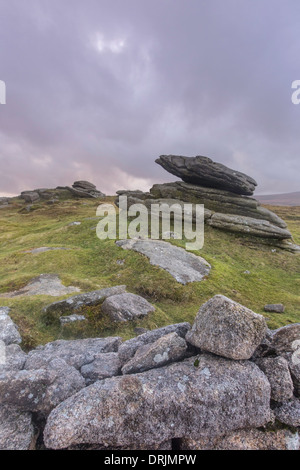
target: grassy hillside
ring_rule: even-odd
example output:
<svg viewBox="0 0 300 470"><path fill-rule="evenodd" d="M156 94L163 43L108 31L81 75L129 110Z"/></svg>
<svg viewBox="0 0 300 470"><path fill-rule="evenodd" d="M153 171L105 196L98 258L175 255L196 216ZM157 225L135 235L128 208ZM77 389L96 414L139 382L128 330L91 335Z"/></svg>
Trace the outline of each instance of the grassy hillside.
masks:
<svg viewBox="0 0 300 470"><path fill-rule="evenodd" d="M125 283L128 291L145 296L157 309L147 318L128 324L113 324L101 314L100 306L84 312L90 321L72 325L46 324L41 308L59 298L43 296L0 298L0 306L12 307L11 316L20 328L24 346L28 349L58 338L70 339L91 336L121 335L124 339L133 336L135 327L155 328L175 322L188 321L193 322L200 305L216 294L223 294L264 315L271 329L290 323L300 322L300 256L255 243L246 238L206 227L204 248L199 253L213 266L209 277L204 281L183 286L177 283L172 276L160 269L149 264L148 259L137 253L123 250L115 245L114 241L101 241L97 238L95 228L97 221L89 219L95 217L99 201L66 199L57 204L38 203L29 213L17 198L13 205L0 211L1 232L0 237L0 294L25 286L34 277L43 273L58 274L65 285L81 287L82 292ZM287 222L296 243L300 244L300 207L277 207L274 211ZM263 309L265 303L280 303L286 306L285 314L264 314ZM44 246L70 248L65 251L51 251L38 254L24 253L24 251ZM68 226L73 221L83 222L80 226ZM184 246L184 241L171 241L175 244ZM105 198L110 202L114 198Z"/></svg>

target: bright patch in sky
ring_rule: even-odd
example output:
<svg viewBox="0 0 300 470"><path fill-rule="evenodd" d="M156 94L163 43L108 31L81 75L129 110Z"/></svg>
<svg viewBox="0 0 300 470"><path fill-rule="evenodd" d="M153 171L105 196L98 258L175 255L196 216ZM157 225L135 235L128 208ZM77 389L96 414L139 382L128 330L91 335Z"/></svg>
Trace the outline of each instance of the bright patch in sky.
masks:
<svg viewBox="0 0 300 470"><path fill-rule="evenodd" d="M118 54L122 52L126 44L124 39L112 39L108 40L103 37L104 36L98 33L94 42L94 44L96 48L99 53L109 52L113 53Z"/></svg>

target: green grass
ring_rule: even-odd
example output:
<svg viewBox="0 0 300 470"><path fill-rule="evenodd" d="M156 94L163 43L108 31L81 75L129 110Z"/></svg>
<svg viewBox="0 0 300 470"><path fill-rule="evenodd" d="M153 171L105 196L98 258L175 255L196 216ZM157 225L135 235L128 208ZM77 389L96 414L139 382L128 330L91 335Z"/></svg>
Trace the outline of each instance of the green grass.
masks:
<svg viewBox="0 0 300 470"><path fill-rule="evenodd" d="M65 285L73 285L81 288L83 292L125 283L128 291L142 295L156 307L156 311L146 318L124 324L114 324L102 315L100 307L84 311L89 321L62 327L57 324L46 324L41 310L44 306L60 298L45 296L0 298L0 306L11 306L11 316L19 327L23 338L23 344L26 350L59 338L67 339L94 336L120 335L125 339L133 336L135 326L154 328L181 321L193 321L200 306L215 294L223 294L265 316L270 329L300 321L300 256L278 249L273 253L269 247L244 237L216 230L206 226L204 248L197 253L204 257L212 266L211 274L204 281L183 286L175 281L172 276L161 269L150 265L148 259L137 253L123 250L115 245L114 241L100 241L92 228L97 225L97 220L84 220L95 215L99 201L69 199L65 197L59 204L51 205L44 203L36 204L30 212L24 209L24 204L16 199L11 207L0 211L0 294L23 287L32 278L43 273L58 274ZM286 220L296 243L300 244L300 207L277 207L275 212ZM264 313L263 308L266 303L283 303L286 309L284 314ZM69 248L65 251L51 251L38 254L24 253L24 251L44 246ZM67 226L72 221L81 221L81 226ZM179 246L184 246L184 241L170 241ZM106 198L105 202L112 202L114 198ZM118 264L117 260L125 260L123 265Z"/></svg>

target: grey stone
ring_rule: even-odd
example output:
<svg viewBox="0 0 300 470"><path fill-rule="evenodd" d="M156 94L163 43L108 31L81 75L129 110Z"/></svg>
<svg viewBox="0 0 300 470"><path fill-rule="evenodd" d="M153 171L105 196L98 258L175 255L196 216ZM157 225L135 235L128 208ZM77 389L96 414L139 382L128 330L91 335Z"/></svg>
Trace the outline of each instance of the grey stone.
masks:
<svg viewBox="0 0 300 470"><path fill-rule="evenodd" d="M31 191L26 191L21 193L21 198L25 200L25 202L29 203L33 203L38 201L40 198L39 194L37 192Z"/></svg>
<svg viewBox="0 0 300 470"><path fill-rule="evenodd" d="M191 330L187 333L186 338L188 342L204 351L208 351L218 355L237 360L245 359L249 359L259 345L266 334L267 326L264 317L222 295L216 295L202 306L199 310Z"/></svg>
<svg viewBox="0 0 300 470"><path fill-rule="evenodd" d="M298 432L292 432L288 430L280 430L270 431L255 429L244 429L242 430L238 430L228 434L223 437L212 439L203 439L198 441L194 441L190 439L182 439L180 446L180 450L233 450L300 450L300 441Z"/></svg>
<svg viewBox="0 0 300 470"><path fill-rule="evenodd" d="M78 197L89 198L97 198L106 196L101 191L97 190L95 185L89 182L85 181L77 181L72 185L73 186L64 188L71 192L74 196Z"/></svg>
<svg viewBox="0 0 300 470"><path fill-rule="evenodd" d="M260 344L253 354L252 357L253 361L254 360L258 358L274 355L276 354L275 350L272 345L273 337L273 331L268 328L267 328L265 336Z"/></svg>
<svg viewBox="0 0 300 470"><path fill-rule="evenodd" d="M279 239L279 240L292 238L291 233L286 229L276 226L265 220L257 219L250 217L218 213L214 213L210 219L208 219L207 224L213 227L227 231L244 234L251 236L275 239Z"/></svg>
<svg viewBox="0 0 300 470"><path fill-rule="evenodd" d="M44 415L46 415L61 402L65 400L85 386L85 381L79 372L74 368L61 359L53 359L48 362L46 369L14 371L7 372L0 374L0 404L17 406L26 411L38 412Z"/></svg>
<svg viewBox="0 0 300 470"><path fill-rule="evenodd" d="M294 397L290 400L283 403L279 406L274 409L276 419L282 423L295 428L300 426L300 400Z"/></svg>
<svg viewBox="0 0 300 470"><path fill-rule="evenodd" d="M182 338L184 339L191 326L188 322L181 323L170 325L149 331L142 334L137 337L130 339L126 341L121 344L118 351L119 355L122 365L129 361L135 354L138 349L143 346L153 343L162 337L169 334L174 332Z"/></svg>
<svg viewBox="0 0 300 470"><path fill-rule="evenodd" d="M124 249L131 249L140 253L148 257L151 264L162 268L172 275L176 281L184 285L191 282L200 281L209 274L211 267L205 259L176 246L174 246L167 242L152 240L132 240L121 240L116 242L116 244Z"/></svg>
<svg viewBox="0 0 300 470"><path fill-rule="evenodd" d="M150 189L151 196L156 199L173 199L198 204L204 204L205 209L220 213L233 214L266 220L275 225L282 228L286 228L286 223L274 213L260 206L260 202L253 198L244 196L240 196L229 191L201 186L198 186L178 181L172 183L156 184Z"/></svg>
<svg viewBox="0 0 300 470"><path fill-rule="evenodd" d="M0 295L0 297L11 298L19 296L47 295L56 297L61 296L75 292L79 292L81 290L79 288L72 286L67 287L63 285L59 277L60 276L49 274L41 274L41 275L31 280L24 288L14 291L3 294Z"/></svg>
<svg viewBox="0 0 300 470"><path fill-rule="evenodd" d="M278 402L282 402L292 398L293 394L293 383L291 375L289 369L288 362L282 357L265 357L257 360L255 362L265 374L270 382L271 388L271 399Z"/></svg>
<svg viewBox="0 0 300 470"><path fill-rule="evenodd" d="M12 370L20 370L24 367L27 356L25 352L24 353L18 344L9 344L9 345L5 347L5 360L3 364L0 363L0 373Z"/></svg>
<svg viewBox="0 0 300 470"><path fill-rule="evenodd" d="M77 226L81 225L81 222L75 221L73 223L72 221L69 225L68 223L68 226Z"/></svg>
<svg viewBox="0 0 300 470"><path fill-rule="evenodd" d="M0 450L29 450L33 447L35 433L34 426L32 422L32 416L30 412L25 412L14 406L1 405L0 408Z"/></svg>
<svg viewBox="0 0 300 470"><path fill-rule="evenodd" d="M210 158L202 156L189 157L170 155L162 155L155 161L170 173L180 178L184 181L189 183L228 190L238 194L252 195L257 185L256 181L252 178L245 174L229 168L222 164L214 162Z"/></svg>
<svg viewBox="0 0 300 470"><path fill-rule="evenodd" d="M300 342L300 323L293 323L295 324L288 325L280 328L274 331L273 334L272 346L276 351L279 356L282 353L290 352L294 352L295 348L299 347ZM295 343L298 341L299 343Z"/></svg>
<svg viewBox="0 0 300 470"><path fill-rule="evenodd" d="M213 437L241 428L262 426L270 420L269 402L270 398L270 386L265 376L255 364L250 362L236 362L208 355L204 355L199 357L199 368L194 366L194 358L138 374L111 378L100 381L84 389L58 406L48 418L44 433L45 446L52 449L61 449L81 443L98 444L115 447L140 446L149 446L175 438L188 437L195 440L202 436Z"/></svg>
<svg viewBox="0 0 300 470"><path fill-rule="evenodd" d="M144 345L138 348L133 358L122 367L122 374L131 374L148 370L166 365L172 362L179 361L184 358L187 348L186 341L175 332L166 335L160 338L153 343Z"/></svg>
<svg viewBox="0 0 300 470"><path fill-rule="evenodd" d="M264 311L274 313L283 313L285 309L283 304L268 304L264 306Z"/></svg>
<svg viewBox="0 0 300 470"><path fill-rule="evenodd" d="M294 386L294 391L296 396L300 398L300 342L299 342L297 350L296 349L294 353L284 353L284 356L288 363Z"/></svg>
<svg viewBox="0 0 300 470"><path fill-rule="evenodd" d="M97 355L93 362L82 366L81 371L82 376L84 377L87 385L89 385L99 380L105 379L113 376L120 375L121 371L121 366L119 358L118 353L113 352L111 353L101 353Z"/></svg>
<svg viewBox="0 0 300 470"><path fill-rule="evenodd" d="M125 293L126 289L126 285L121 285L119 286L115 286L94 291L70 297L68 299L52 303L44 308L43 312L47 314L66 313L71 313L79 311L82 308L86 306L95 306L103 302L107 297L118 294Z"/></svg>
<svg viewBox="0 0 300 470"><path fill-rule="evenodd" d="M73 183L73 187L77 187L86 190L95 190L96 188L96 186L88 181L80 180L81 181L76 181Z"/></svg>
<svg viewBox="0 0 300 470"><path fill-rule="evenodd" d="M93 338L67 341L65 340L58 340L47 344L29 352L27 358L25 365L25 369L38 369L46 367L49 360L57 358L64 359L66 363L79 369L84 365L92 362L99 353L117 352L122 340L120 337L108 337L106 338Z"/></svg>
<svg viewBox="0 0 300 470"><path fill-rule="evenodd" d="M124 294L119 294L108 297L103 303L101 309L102 312L110 317L112 321L117 322L122 322L146 316L150 313L155 311L155 308L146 300L142 297L134 294L128 293L122 293Z"/></svg>
<svg viewBox="0 0 300 470"><path fill-rule="evenodd" d="M69 248L59 247L38 247L40 248L36 248L29 250L24 251L23 253L27 253L38 254L43 253L48 251L52 251L69 250Z"/></svg>
<svg viewBox="0 0 300 470"><path fill-rule="evenodd" d="M18 344L22 342L22 339L15 323L13 322L8 314L11 310L7 307L0 307L0 341L2 341L7 345L14 343Z"/></svg>
<svg viewBox="0 0 300 470"><path fill-rule="evenodd" d="M69 316L64 316L60 317L60 321L61 325L63 325L71 323L84 321L86 320L86 316L74 314Z"/></svg>

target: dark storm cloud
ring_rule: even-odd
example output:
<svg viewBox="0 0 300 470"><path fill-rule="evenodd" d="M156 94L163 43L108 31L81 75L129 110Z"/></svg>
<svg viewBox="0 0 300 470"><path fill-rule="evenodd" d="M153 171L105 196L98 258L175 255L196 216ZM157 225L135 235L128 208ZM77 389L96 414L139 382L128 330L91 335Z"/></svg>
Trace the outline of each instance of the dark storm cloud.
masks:
<svg viewBox="0 0 300 470"><path fill-rule="evenodd" d="M153 162L162 152L191 155L204 154L258 179L260 191L272 193L299 190L299 135L300 107L291 103L291 82L300 78L298 62L300 6L298 0L214 0L209 2L202 0L85 0L25 0L2 0L0 4L0 78L7 83L7 105L0 105L0 193L15 193L28 188L70 184L76 179L90 179L104 192L111 193L122 187L147 189L155 182L174 179Z"/></svg>

